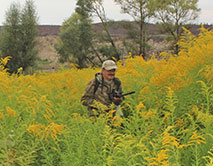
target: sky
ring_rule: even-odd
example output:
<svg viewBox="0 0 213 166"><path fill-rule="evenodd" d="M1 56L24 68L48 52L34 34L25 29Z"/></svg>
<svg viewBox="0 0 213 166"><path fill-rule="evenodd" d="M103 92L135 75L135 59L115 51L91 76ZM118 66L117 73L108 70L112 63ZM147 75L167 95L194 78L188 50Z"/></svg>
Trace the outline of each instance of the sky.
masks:
<svg viewBox="0 0 213 166"><path fill-rule="evenodd" d="M77 0L34 0L34 4L36 8L38 19L39 17L38 21L39 25L62 25L63 22L73 14L75 9L76 5L75 6ZM199 8L201 8L201 12L198 19L195 23L199 23L197 24L204 23L213 24L213 0L199 0L198 5ZM104 7L106 14L107 18L117 21L120 20L131 20L131 17L126 14L122 14L119 6L114 3L114 0L104 0ZM5 14L8 9L13 2L21 3L20 4L22 7L25 3L25 0L0 0L0 25L4 25L3 24L5 20ZM94 18L94 22L99 22L97 18Z"/></svg>

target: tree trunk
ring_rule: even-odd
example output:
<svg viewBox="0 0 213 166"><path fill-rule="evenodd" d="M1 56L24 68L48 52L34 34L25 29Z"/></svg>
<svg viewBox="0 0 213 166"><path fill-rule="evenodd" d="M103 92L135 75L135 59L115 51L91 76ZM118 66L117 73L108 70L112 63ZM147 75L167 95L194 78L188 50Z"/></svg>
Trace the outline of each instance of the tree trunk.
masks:
<svg viewBox="0 0 213 166"><path fill-rule="evenodd" d="M103 62L100 56L94 47L92 43L91 46L91 47L95 54L98 58L101 64L103 63Z"/></svg>
<svg viewBox="0 0 213 166"><path fill-rule="evenodd" d="M107 33L108 39L114 49L115 53L117 54L116 57L117 57L116 59L117 61L120 60L120 54L117 49L115 44L109 31L109 29L107 25L106 20L104 20L105 15L104 11L102 14L104 15L102 17L100 13L98 10L102 11L101 10L100 8L103 8L100 3L98 7L97 5L98 8L93 8L93 9L101 21L103 27L105 32Z"/></svg>
<svg viewBox="0 0 213 166"><path fill-rule="evenodd" d="M140 21L139 26L140 24L140 29L139 44L139 55L141 55L144 59L146 54L145 50L146 52L145 46L146 48L145 43L146 42L145 35L145 24L143 14L142 6L140 3Z"/></svg>

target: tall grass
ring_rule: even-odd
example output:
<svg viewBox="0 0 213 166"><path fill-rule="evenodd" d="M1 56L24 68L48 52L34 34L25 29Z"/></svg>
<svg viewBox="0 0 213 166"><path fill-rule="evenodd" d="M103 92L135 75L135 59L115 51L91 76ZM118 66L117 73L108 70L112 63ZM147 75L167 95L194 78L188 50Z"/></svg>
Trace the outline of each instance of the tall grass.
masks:
<svg viewBox="0 0 213 166"><path fill-rule="evenodd" d="M134 166L138 165L151 166L157 165L162 166L208 166L213 164L213 119L212 96L213 32L202 28L198 37L193 36L189 31L185 30L186 33L179 42L181 48L180 55L176 56L163 53L160 61L154 58L145 62L142 57L130 57L125 61L119 61L117 75L121 80L124 91L136 90L136 94L127 97L121 106L125 116L111 119L110 114L100 116L95 123L87 117L87 109L81 105L80 98L88 81L93 78L95 73L101 69L91 68L80 70L73 67L68 70L63 70L51 73L36 73L32 75L8 75L4 67L9 59L1 59L0 64L0 166L13 165L22 166L26 165L43 166L83 166L87 165L96 166Z"/></svg>

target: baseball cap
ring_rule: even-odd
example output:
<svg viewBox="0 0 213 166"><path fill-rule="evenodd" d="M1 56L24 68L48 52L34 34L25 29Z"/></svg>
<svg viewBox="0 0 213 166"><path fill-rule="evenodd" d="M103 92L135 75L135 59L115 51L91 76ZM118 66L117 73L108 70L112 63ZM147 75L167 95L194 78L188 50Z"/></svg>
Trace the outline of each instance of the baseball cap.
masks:
<svg viewBox="0 0 213 166"><path fill-rule="evenodd" d="M105 61L104 61L102 65L102 69L108 70L117 69L117 67L114 61L112 60L107 60Z"/></svg>

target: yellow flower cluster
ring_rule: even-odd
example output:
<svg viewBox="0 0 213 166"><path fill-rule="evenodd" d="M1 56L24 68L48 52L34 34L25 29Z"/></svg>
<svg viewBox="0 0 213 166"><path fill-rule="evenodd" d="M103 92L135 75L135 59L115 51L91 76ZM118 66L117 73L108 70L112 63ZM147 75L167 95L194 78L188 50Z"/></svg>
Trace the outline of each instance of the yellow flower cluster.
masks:
<svg viewBox="0 0 213 166"><path fill-rule="evenodd" d="M197 144L206 143L205 140L205 138L201 136L197 135L196 131L195 133L194 131L193 134L190 138L190 141L188 143L189 145L193 145Z"/></svg>
<svg viewBox="0 0 213 166"><path fill-rule="evenodd" d="M10 107L6 107L7 115L9 118L11 116L16 117L16 112L12 109Z"/></svg>
<svg viewBox="0 0 213 166"><path fill-rule="evenodd" d="M169 166L168 157L166 153L167 152L171 150L168 149L163 149L159 152L161 153L158 153L157 158L153 158L148 160L152 162L149 163L149 166L159 166L157 165L164 166Z"/></svg>
<svg viewBox="0 0 213 166"><path fill-rule="evenodd" d="M4 119L5 116L8 117L16 117L16 111L12 109L8 106L7 105L6 110L6 116L2 110L2 112L0 112L0 119Z"/></svg>
<svg viewBox="0 0 213 166"><path fill-rule="evenodd" d="M28 129L26 129L30 132L35 134L35 136L41 136L42 139L49 140L47 139L52 138L54 140L58 140L58 135L61 135L63 132L63 130L66 126L62 124L63 125L55 124L57 123L52 123L47 126L45 126L41 124L34 125L30 125Z"/></svg>

